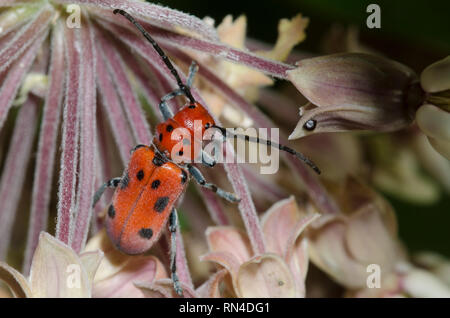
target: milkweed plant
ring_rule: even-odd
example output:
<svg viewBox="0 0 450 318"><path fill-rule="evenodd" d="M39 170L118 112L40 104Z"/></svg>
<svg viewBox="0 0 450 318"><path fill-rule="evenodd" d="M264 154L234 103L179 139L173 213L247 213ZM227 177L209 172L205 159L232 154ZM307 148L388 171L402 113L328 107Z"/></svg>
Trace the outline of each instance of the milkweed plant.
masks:
<svg viewBox="0 0 450 318"><path fill-rule="evenodd" d="M113 193L112 189L92 208L93 193L105 181L121 175L132 150L137 144L151 144L153 127L162 120L158 107L161 97L178 87L176 82L156 51L128 21L112 13L114 9L123 9L135 17L170 57L184 82L192 60L199 68L192 87L192 94L225 127L280 128L280 141L308 155L322 170L320 177L294 156L280 153L280 167L276 174L261 175L256 165L228 162L203 170L206 177L241 198L239 204L229 204L203 188L190 185L177 204L182 227L177 237L177 269L184 297L450 297L450 260L429 250L413 255L399 238L396 212L379 191L416 203L429 203L450 192L450 56L434 63L417 75L411 68L366 49L363 54L356 44L331 55L312 56L292 49L305 39L309 20L300 14L278 22L278 38L273 46L246 37L246 17L226 17L220 22L199 18L163 6L136 0L0 0L0 297L179 297L173 290L169 266L170 238L166 232L147 253L136 256L124 255L111 244L102 226ZM184 105L183 96L168 102L174 112ZM275 81L286 85L274 89Z"/></svg>

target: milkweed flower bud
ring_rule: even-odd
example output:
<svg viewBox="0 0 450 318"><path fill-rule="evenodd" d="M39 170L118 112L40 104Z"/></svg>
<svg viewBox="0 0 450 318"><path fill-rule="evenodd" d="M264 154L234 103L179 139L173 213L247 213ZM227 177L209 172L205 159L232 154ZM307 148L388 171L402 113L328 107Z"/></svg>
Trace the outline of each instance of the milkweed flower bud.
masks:
<svg viewBox="0 0 450 318"><path fill-rule="evenodd" d="M436 62L427 67L421 74L420 81L421 86L428 93L426 103L420 107L416 114L416 120L419 127L425 135L427 135L429 141L435 150L448 159L450 159L450 56L447 56L446 58Z"/></svg>
<svg viewBox="0 0 450 318"><path fill-rule="evenodd" d="M450 56L447 57L428 66L421 74L420 78L421 84L424 90L430 93L434 93L444 91L450 89Z"/></svg>
<svg viewBox="0 0 450 318"><path fill-rule="evenodd" d="M439 153L448 159L450 159L450 113L433 105L429 104L425 104L419 108L416 119L419 127L427 136L430 143Z"/></svg>
<svg viewBox="0 0 450 318"><path fill-rule="evenodd" d="M414 119L416 108L423 103L424 94L419 84L417 75L410 68L397 62L378 56L359 53L342 53L302 60L297 63L297 68L287 72L290 80L297 88L311 103L301 109L300 114L301 118L289 139L296 139L312 133L360 130L373 131L391 131L398 130L409 125Z"/></svg>

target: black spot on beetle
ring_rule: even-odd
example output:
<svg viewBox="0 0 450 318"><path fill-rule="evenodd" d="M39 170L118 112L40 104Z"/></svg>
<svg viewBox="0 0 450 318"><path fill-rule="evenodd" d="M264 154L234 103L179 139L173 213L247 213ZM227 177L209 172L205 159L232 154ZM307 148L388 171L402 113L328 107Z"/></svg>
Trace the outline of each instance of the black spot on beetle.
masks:
<svg viewBox="0 0 450 318"><path fill-rule="evenodd" d="M154 210L159 213L163 212L167 205L169 201L169 197L167 196L163 197L161 197L157 199L154 206Z"/></svg>
<svg viewBox="0 0 450 318"><path fill-rule="evenodd" d="M141 168L141 170L139 170L136 176L139 181L141 181L144 177L144 172Z"/></svg>
<svg viewBox="0 0 450 318"><path fill-rule="evenodd" d="M191 109L192 109L196 108L195 104L192 104L187 107Z"/></svg>
<svg viewBox="0 0 450 318"><path fill-rule="evenodd" d="M154 157L152 161L152 163L156 166L161 166L168 161L160 154L156 152Z"/></svg>
<svg viewBox="0 0 450 318"><path fill-rule="evenodd" d="M182 169L181 183L184 184L187 180L187 173L183 170Z"/></svg>
<svg viewBox="0 0 450 318"><path fill-rule="evenodd" d="M115 213L116 213L113 205L111 204L108 209L108 212L107 213L110 218L114 218L115 217Z"/></svg>
<svg viewBox="0 0 450 318"><path fill-rule="evenodd" d="M173 130L173 126L169 124L169 125L166 126L166 131L168 132L172 132Z"/></svg>
<svg viewBox="0 0 450 318"><path fill-rule="evenodd" d="M160 180L157 179L153 181L151 185L152 190L153 189L157 189L161 183Z"/></svg>
<svg viewBox="0 0 450 318"><path fill-rule="evenodd" d="M184 152L180 150L178 153L179 156L183 156Z"/></svg>
<svg viewBox="0 0 450 318"><path fill-rule="evenodd" d="M161 132L159 135L159 140L161 143L163 139L163 135Z"/></svg>
<svg viewBox="0 0 450 318"><path fill-rule="evenodd" d="M142 238L149 239L153 236L153 232L151 228L142 228L139 230L139 234Z"/></svg>
<svg viewBox="0 0 450 318"><path fill-rule="evenodd" d="M124 174L126 175L121 179L120 184L120 189L124 189L127 188L129 182L129 178L128 171Z"/></svg>

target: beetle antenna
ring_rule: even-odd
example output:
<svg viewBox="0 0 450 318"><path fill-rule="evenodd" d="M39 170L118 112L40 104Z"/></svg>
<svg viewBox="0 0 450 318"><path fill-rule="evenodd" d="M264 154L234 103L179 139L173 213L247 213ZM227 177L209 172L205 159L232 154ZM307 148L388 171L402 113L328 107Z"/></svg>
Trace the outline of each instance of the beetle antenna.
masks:
<svg viewBox="0 0 450 318"><path fill-rule="evenodd" d="M272 140L263 139L246 135L241 134L237 134L228 131L224 128L216 125L211 126L218 129L219 129L222 135L226 138L230 137L237 138L245 140L249 142L264 144L271 147L277 148L290 154L293 155L313 169L319 175L321 172L314 162L301 153L296 151L291 148L281 144L270 141Z"/></svg>
<svg viewBox="0 0 450 318"><path fill-rule="evenodd" d="M154 48L161 58L176 80L179 87L184 93L189 100L193 103L197 102L192 95L189 87L182 82L180 77L177 71L166 54L162 49L157 43L138 21L125 11L120 9L116 9L113 11L114 15L118 13L122 15L132 23L144 36L150 43Z"/></svg>

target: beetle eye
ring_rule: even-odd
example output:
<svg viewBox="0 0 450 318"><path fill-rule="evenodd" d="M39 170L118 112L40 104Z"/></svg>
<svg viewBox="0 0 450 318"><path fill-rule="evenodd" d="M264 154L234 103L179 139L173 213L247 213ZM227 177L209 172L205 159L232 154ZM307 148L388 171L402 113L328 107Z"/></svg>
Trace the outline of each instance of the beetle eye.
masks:
<svg viewBox="0 0 450 318"><path fill-rule="evenodd" d="M211 124L210 123L206 123L205 125L205 129L207 129L211 127Z"/></svg>

